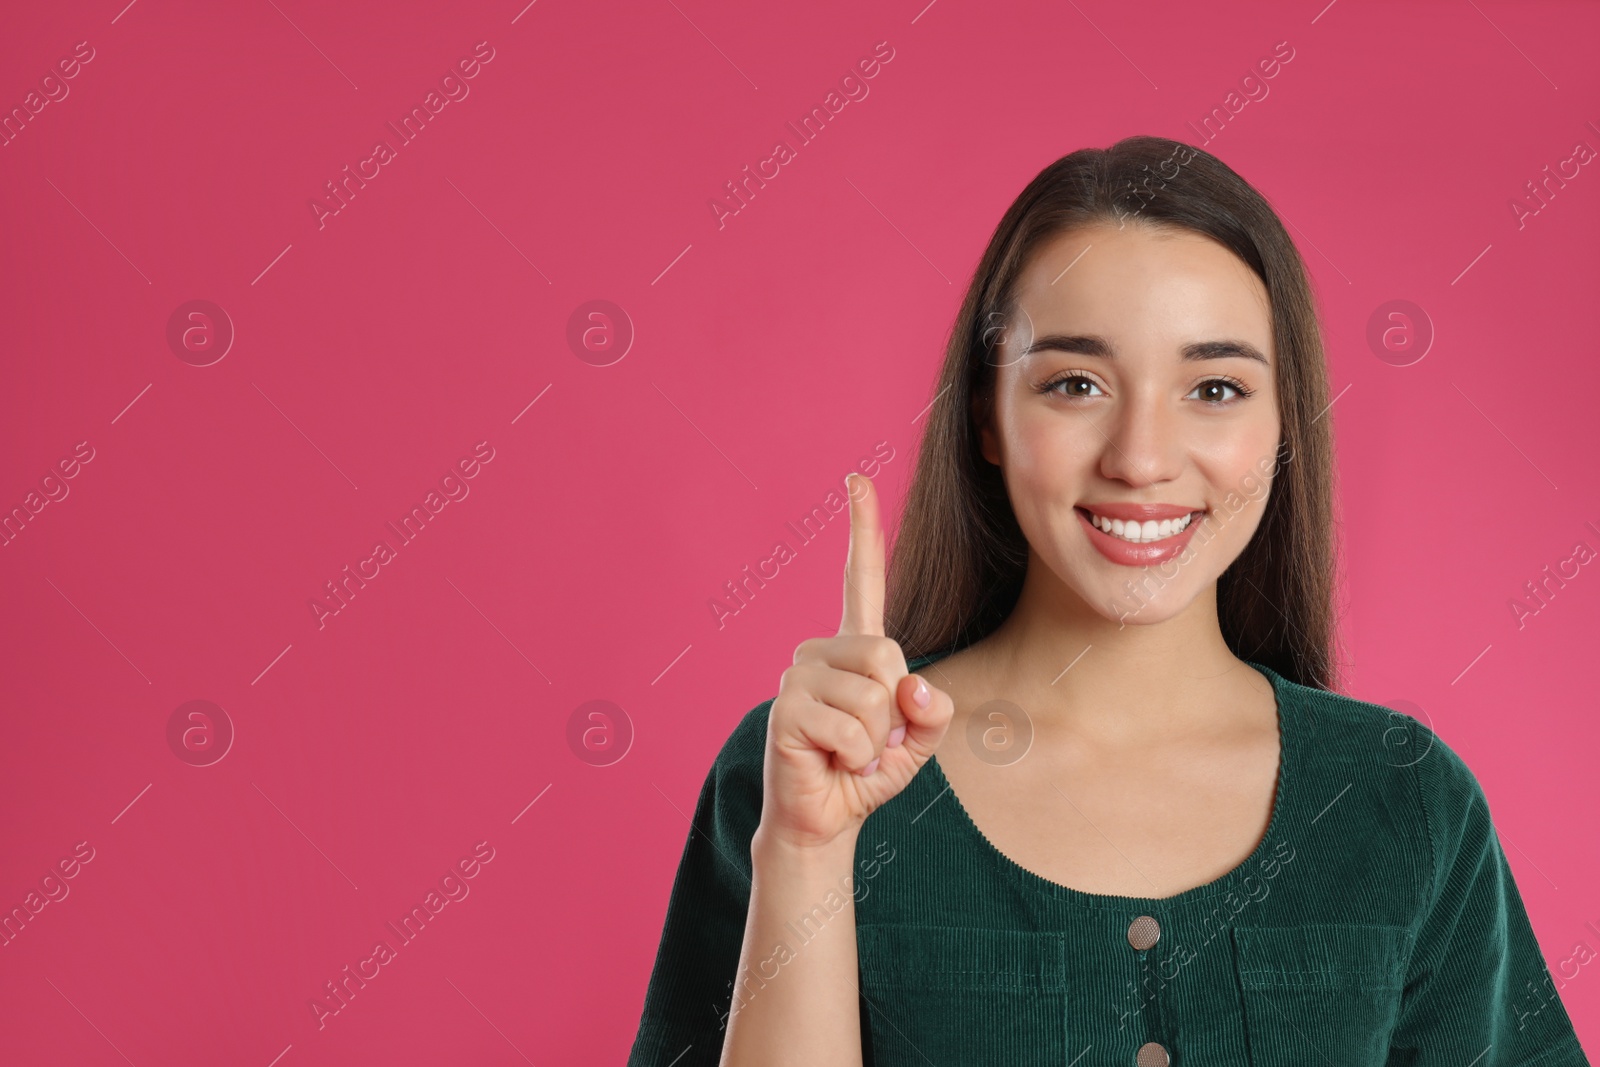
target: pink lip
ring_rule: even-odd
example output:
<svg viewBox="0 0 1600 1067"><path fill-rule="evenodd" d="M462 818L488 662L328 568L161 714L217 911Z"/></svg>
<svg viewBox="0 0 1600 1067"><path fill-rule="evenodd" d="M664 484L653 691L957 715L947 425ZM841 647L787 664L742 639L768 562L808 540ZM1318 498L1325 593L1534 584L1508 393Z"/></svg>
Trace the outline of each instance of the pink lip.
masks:
<svg viewBox="0 0 1600 1067"><path fill-rule="evenodd" d="M1112 563L1125 566L1149 566L1182 555L1204 517L1202 513L1180 533L1159 541L1142 544L1134 544L1109 535L1093 525L1083 507L1073 507L1092 544ZM1103 516L1131 521L1160 520L1168 518L1178 518L1202 509L1162 505L1103 504L1095 506L1093 510Z"/></svg>

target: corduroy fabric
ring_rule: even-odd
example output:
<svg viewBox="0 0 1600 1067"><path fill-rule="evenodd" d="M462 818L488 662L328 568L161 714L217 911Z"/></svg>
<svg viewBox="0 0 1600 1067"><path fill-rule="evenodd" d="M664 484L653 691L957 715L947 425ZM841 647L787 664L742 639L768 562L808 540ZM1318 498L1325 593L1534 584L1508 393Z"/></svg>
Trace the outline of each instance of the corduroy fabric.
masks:
<svg viewBox="0 0 1600 1067"><path fill-rule="evenodd" d="M1459 757L1423 723L1402 713L1290 681L1252 661L1275 687L1282 741L1278 788L1267 833L1247 861L1215 881L1164 899L1088 894L1054 883L1021 867L994 848L965 812L934 757L900 794L867 817L859 836L854 881L790 924L787 939L737 978L742 1003L782 976L782 964L855 895L864 1063L876 1067L1069 1067L1132 1067L1141 1044L1160 1042L1174 1067L1237 1065L1244 1067L1565 1067L1589 1064L1545 966L1478 781ZM750 843L760 817L769 700L742 717L704 780L675 882L628 1067L711 1067L719 1061L751 891ZM1159 923L1160 938L1146 951L1130 947L1128 926L1142 915Z"/></svg>

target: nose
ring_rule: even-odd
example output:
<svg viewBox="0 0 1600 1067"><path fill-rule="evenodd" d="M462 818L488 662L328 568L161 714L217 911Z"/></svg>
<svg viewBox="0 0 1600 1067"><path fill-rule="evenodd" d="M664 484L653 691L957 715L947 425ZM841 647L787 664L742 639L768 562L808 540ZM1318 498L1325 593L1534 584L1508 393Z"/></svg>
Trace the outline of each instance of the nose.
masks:
<svg viewBox="0 0 1600 1067"><path fill-rule="evenodd" d="M1099 467L1103 476L1136 487L1157 484L1177 478L1181 473L1185 456L1180 415L1162 396L1152 394L1143 396L1133 395L1107 415L1098 427L1104 435Z"/></svg>

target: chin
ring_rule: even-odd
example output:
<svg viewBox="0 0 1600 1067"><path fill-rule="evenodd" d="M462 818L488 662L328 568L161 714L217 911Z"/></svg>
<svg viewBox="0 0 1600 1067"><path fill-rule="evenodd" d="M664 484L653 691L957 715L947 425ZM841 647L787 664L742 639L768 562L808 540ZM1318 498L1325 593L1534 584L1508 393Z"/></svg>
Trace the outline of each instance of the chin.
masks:
<svg viewBox="0 0 1600 1067"><path fill-rule="evenodd" d="M1098 612L1109 621L1118 623L1123 626L1144 626L1165 622L1181 614L1188 606L1189 601L1179 604L1172 603L1170 597L1140 601L1125 593L1121 597L1107 598L1105 603L1097 608Z"/></svg>

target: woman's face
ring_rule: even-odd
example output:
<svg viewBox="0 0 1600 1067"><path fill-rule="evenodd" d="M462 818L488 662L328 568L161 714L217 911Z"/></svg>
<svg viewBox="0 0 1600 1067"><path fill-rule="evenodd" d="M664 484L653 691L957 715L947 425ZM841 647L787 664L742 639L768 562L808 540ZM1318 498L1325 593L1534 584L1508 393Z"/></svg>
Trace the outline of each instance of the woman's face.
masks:
<svg viewBox="0 0 1600 1067"><path fill-rule="evenodd" d="M994 330L996 368L992 420L978 411L984 457L1001 467L1016 516L1031 547L1029 583L1045 580L1065 586L1106 618L1139 623L1159 622L1178 614L1211 585L1248 544L1264 511L1280 438L1269 301L1262 281L1225 246L1192 232L1097 224L1058 235L1037 250L1019 278L1017 315Z"/></svg>

